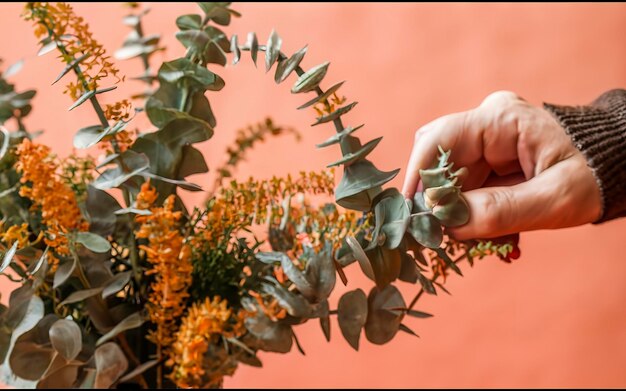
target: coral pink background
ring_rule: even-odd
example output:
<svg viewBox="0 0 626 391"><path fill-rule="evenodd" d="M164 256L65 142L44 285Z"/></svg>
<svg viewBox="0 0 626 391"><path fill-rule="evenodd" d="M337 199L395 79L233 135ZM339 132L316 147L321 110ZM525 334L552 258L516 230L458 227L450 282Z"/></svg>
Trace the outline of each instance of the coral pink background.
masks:
<svg viewBox="0 0 626 391"><path fill-rule="evenodd" d="M382 134L386 137L371 157L382 170L405 166L415 129L440 115L473 107L493 90L510 89L536 104L543 102L581 104L588 102L607 89L626 86L626 51L624 47L626 4L519 4L245 3L233 7L244 14L225 31L244 37L248 31L256 31L263 42L274 27L284 39L283 49L290 53L309 43L305 68L330 59L331 64L325 85L345 79L344 95L361 102L346 118L350 124L366 123L359 136L366 140ZM228 387L626 387L626 219L596 226L522 234L522 258L510 265L491 258L479 262L473 270L464 265L465 278L451 276L447 285L453 296L423 297L419 309L436 314L434 318L407 322L421 336L420 340L403 333L386 346L375 346L363 340L359 354L347 345L333 320L333 342L326 343L316 321L295 329L308 355L302 356L296 351L286 355L261 353L264 369L241 366L235 377L225 380ZM257 70L246 55L240 66L215 70L225 78L227 86L220 94L208 93L219 123L214 138L201 146L211 168L224 161L224 150L238 128L271 115L277 123L295 126L305 134L298 145L291 136L270 140L251 154L237 174L263 177L321 168L339 155L337 149L316 150L313 145L331 135L331 126L310 128L314 112L294 110L309 97L290 95L288 82L276 87L272 76L264 74L262 57ZM19 18L21 4L0 4L0 53L6 65L25 57L25 68L12 79L22 89L38 87L34 111L26 122L30 129L46 129L41 139L62 156L70 153L74 131L97 120L87 104L69 114L70 99L62 95L63 83L49 86L63 67L51 54L38 58L31 26ZM118 4L75 4L75 10L89 21L95 35L111 53L122 43L129 29L120 22L126 11ZM154 63L182 55L181 45L174 39L176 15L200 11L195 4L154 3L144 25L147 33L162 32L167 51L154 57ZM139 59L118 63L123 72L130 77L142 71ZM337 293L367 285L352 266L348 288L338 286ZM143 89L139 82L127 81L108 100ZM0 286L5 301L11 286L3 280ZM203 195L195 193L185 198L197 204ZM196 182L208 185L210 177L195 178ZM407 297L416 287L402 286ZM403 171L392 184L400 187Z"/></svg>

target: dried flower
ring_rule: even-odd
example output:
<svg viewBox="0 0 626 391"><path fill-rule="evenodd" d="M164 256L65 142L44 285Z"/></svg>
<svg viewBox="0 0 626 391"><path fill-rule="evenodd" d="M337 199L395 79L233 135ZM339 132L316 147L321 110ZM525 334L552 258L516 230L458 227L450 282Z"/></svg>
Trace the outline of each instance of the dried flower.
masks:
<svg viewBox="0 0 626 391"><path fill-rule="evenodd" d="M141 209L150 209L151 215L139 216L135 218L141 225L136 234L137 238L148 239L148 244L139 246L146 253L148 262L153 266L145 274L154 276L154 280L150 286L150 290L147 307L150 319L156 326L156 331L151 331L147 338L160 348L167 347L174 341L174 333L176 329L177 320L184 312L186 300L189 296L188 289L191 284L192 265L190 261L191 249L179 231L180 225L181 211L173 211L175 198L172 194L165 201L162 207L150 207L156 198L156 193L147 180L143 185L138 196L137 206Z"/></svg>
<svg viewBox="0 0 626 391"><path fill-rule="evenodd" d="M18 243L18 249L24 248L28 243L29 231L29 227L27 223L23 223L20 225L15 225L11 226L5 231L0 234L3 242L8 246L12 246L15 241L19 242Z"/></svg>
<svg viewBox="0 0 626 391"><path fill-rule="evenodd" d="M126 99L116 102L113 104L106 104L104 112L105 116L109 121L113 121L128 120L130 116L132 105L130 101Z"/></svg>
<svg viewBox="0 0 626 391"><path fill-rule="evenodd" d="M220 367L219 363L212 362L211 357L206 357L211 345L219 342L219 337L230 338L237 338L245 332L243 321L247 313L243 310L234 315L233 309L229 308L227 300L222 300L218 295L211 300L207 298L201 302L194 303L189 309L187 315L183 318L175 340L171 348L167 365L174 368L169 378L180 388L208 388L219 384L225 375L233 374L220 371L210 371L212 366Z"/></svg>
<svg viewBox="0 0 626 391"><path fill-rule="evenodd" d="M61 2L55 3L33 2L26 4L24 18L35 22L35 37L40 38L47 34L53 39L61 42L61 57L66 64L72 63L76 59L88 53L88 57L80 62L81 72L85 78L84 83L80 78L75 82L70 82L67 86L65 91L75 100L89 90L98 89L100 81L108 76L114 77L117 83L124 79L119 76L119 71L110 60L111 57L106 55L104 47L94 39L84 18L77 16L70 4Z"/></svg>
<svg viewBox="0 0 626 391"><path fill-rule="evenodd" d="M257 301L259 307L268 318L275 322L286 317L287 313L286 309L280 306L277 299L275 297L271 297L267 295L262 295L257 292L251 290L247 293Z"/></svg>
<svg viewBox="0 0 626 391"><path fill-rule="evenodd" d="M44 241L60 255L69 255L68 240L65 234L71 231L87 231L90 225L83 218L75 194L72 190L58 174L59 166L53 159L47 146L33 143L27 138L17 148L18 160L16 164L17 171L23 175L20 180L23 185L20 189L20 195L31 200L33 204L30 210L41 210L42 222L45 227L45 236Z"/></svg>

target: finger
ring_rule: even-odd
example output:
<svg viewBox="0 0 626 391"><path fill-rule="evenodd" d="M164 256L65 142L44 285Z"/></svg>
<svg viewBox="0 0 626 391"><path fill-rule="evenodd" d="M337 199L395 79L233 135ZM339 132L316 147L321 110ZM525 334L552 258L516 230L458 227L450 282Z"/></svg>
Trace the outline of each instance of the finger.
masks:
<svg viewBox="0 0 626 391"><path fill-rule="evenodd" d="M467 191L482 187L487 179L490 175L492 173L492 169L483 158L476 163L466 166L468 170L468 174L467 178L462 181L462 191Z"/></svg>
<svg viewBox="0 0 626 391"><path fill-rule="evenodd" d="M482 152L482 144L479 138L473 136L475 140L470 140L471 136L467 126L471 126L471 120L467 120L472 111L446 115L422 127L416 134L414 145L407 166L402 191L406 198L412 198L416 191L420 179L419 170L428 168L436 161L439 145L445 150L453 150L450 159L459 167L478 161ZM464 148L454 148L462 142Z"/></svg>
<svg viewBox="0 0 626 391"><path fill-rule="evenodd" d="M580 162L565 160L527 181L511 186L486 187L466 192L464 195L470 207L470 219L466 225L448 230L451 235L458 240L481 238L491 238L518 232L542 229L561 228L584 224L595 220L599 212L593 208L578 208L582 205L592 205L589 197L597 197L598 190L593 188L595 181L591 176L579 181L582 168ZM563 178L576 178L576 180L568 180Z"/></svg>
<svg viewBox="0 0 626 391"><path fill-rule="evenodd" d="M527 180L522 172L518 172L513 174L502 176L493 174L488 177L484 182L481 187L511 186L519 184Z"/></svg>

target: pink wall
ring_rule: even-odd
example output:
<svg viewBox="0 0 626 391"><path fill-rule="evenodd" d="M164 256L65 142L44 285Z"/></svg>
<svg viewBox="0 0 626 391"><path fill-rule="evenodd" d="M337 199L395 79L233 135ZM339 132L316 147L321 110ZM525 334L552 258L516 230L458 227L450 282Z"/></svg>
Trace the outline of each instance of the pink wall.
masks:
<svg viewBox="0 0 626 391"><path fill-rule="evenodd" d="M244 14L226 30L243 36L254 29L264 42L273 26L284 39L284 49L290 53L309 43L305 67L330 59L328 83L347 79L343 93L361 103L347 118L351 124L366 123L359 136L366 140L378 135L386 136L371 158L383 169L404 168L415 129L438 116L476 106L487 93L500 89L511 89L537 105L546 102L577 104L587 103L607 89L626 86L626 55L623 38L626 34L626 4L516 4L244 3L234 7ZM308 356L294 352L287 355L263 354L264 370L242 366L236 376L225 383L229 387L626 387L626 258L626 219L605 224L557 231L540 231L521 235L522 258L510 266L494 259L483 260L472 270L464 266L465 278L451 277L448 286L454 296L426 297L419 308L437 315L428 320L408 320L421 339L401 335L385 347L363 343L359 354L350 349L333 322L333 342L325 343L316 321L296 329ZM202 147L211 168L223 161L225 144L233 139L234 130L269 114L279 123L298 127L306 134L299 145L290 137L273 140L249 155L249 161L240 168L240 176L255 175L260 177L322 167L339 154L333 149L316 150L313 145L330 135L330 127L310 129L314 113L294 110L306 98L290 95L288 84L278 86L247 58L235 68L217 70L228 83L224 91L210 98L219 122L215 137ZM10 63L26 57L25 67L14 79L22 89L38 87L34 111L27 123L30 128L47 130L41 141L51 144L61 156L70 152L73 132L95 120L87 105L68 114L69 98L61 95L62 85L49 86L62 67L51 55L35 58L36 46L29 24L20 20L21 3L0 5L0 56ZM94 34L111 52L120 45L128 30L120 21L125 12L119 4L76 4L74 8L90 22ZM183 51L174 38L176 15L199 11L194 4L154 3L152 12L146 17L146 32L163 32L168 51L161 59L178 57ZM118 64L129 77L141 72L138 60ZM128 81L117 90L122 94L137 91L143 86ZM364 285L362 279L353 278L348 288ZM201 194L189 195L189 202L199 202ZM195 180L208 185L209 179L203 176ZM408 297L415 287L402 287ZM10 287L2 281L5 296ZM392 183L401 187L401 178Z"/></svg>

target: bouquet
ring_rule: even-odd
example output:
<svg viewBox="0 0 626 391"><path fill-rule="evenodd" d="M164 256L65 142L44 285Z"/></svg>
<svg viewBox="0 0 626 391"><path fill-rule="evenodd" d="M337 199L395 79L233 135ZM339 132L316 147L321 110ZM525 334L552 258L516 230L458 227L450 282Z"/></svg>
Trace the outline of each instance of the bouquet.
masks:
<svg viewBox="0 0 626 391"><path fill-rule="evenodd" d="M0 355L4 383L41 388L109 388L131 383L144 388L222 388L224 376L233 375L240 363L261 367L258 351L283 353L302 348L294 331L298 325L316 318L327 340L331 337L331 317L336 316L342 336L357 351L363 330L368 342L385 345L400 331L416 335L406 323L407 317L425 318L432 316L415 308L420 296L446 291L443 284L450 271L461 274L457 263L494 253L506 261L518 257L517 236L495 241L455 242L445 235L445 228L465 224L470 212L460 190L467 169L453 170L448 151L442 151L430 169L420 171L424 190L408 201L394 188L383 188L400 170L381 171L367 158L383 137L362 144L356 133L362 126L344 126L344 116L357 106L340 94L341 82L322 88L330 62L304 67L307 45L289 56L281 51L282 39L274 30L263 44L250 32L244 43L223 31L238 14L229 3L198 3L198 13L176 17L177 39L186 49L185 55L153 67L153 54L164 49L157 34L145 35L141 23L148 11L128 2L131 12L124 20L131 32L115 56L117 60L140 59L146 72L136 78L147 85L142 93L103 104L103 96L115 96L116 85L126 80L102 45L93 37L85 20L66 3L27 3L23 14L40 40L39 55L55 56L64 65L54 83L66 82L65 94L72 100L69 110L85 104L93 107L93 122L76 131L72 145L89 153L60 158L23 125L36 91L19 92L7 79L16 67L0 75L0 208L0 272L15 285L6 306L0 304ZM293 77L291 93L311 95L298 109L309 109L316 114L313 126L332 126L336 131L316 147L339 147L341 155L324 169L281 178L233 180L233 173L247 151L269 137L299 133L268 118L239 131L201 207L186 206L180 193L204 189L186 178L209 170L202 154L194 145L210 139L218 123L205 93L226 87L215 68L239 63L246 52L255 66L262 55L266 73L272 71L277 85ZM328 299L337 283L349 284L343 269L354 263L374 283L369 292L354 288L339 298L337 308L331 308ZM420 288L408 303L395 285L399 280ZM152 127L132 130L136 116L146 116ZM315 195L334 196L335 202L311 202ZM334 167L341 167L342 176L335 189Z"/></svg>

